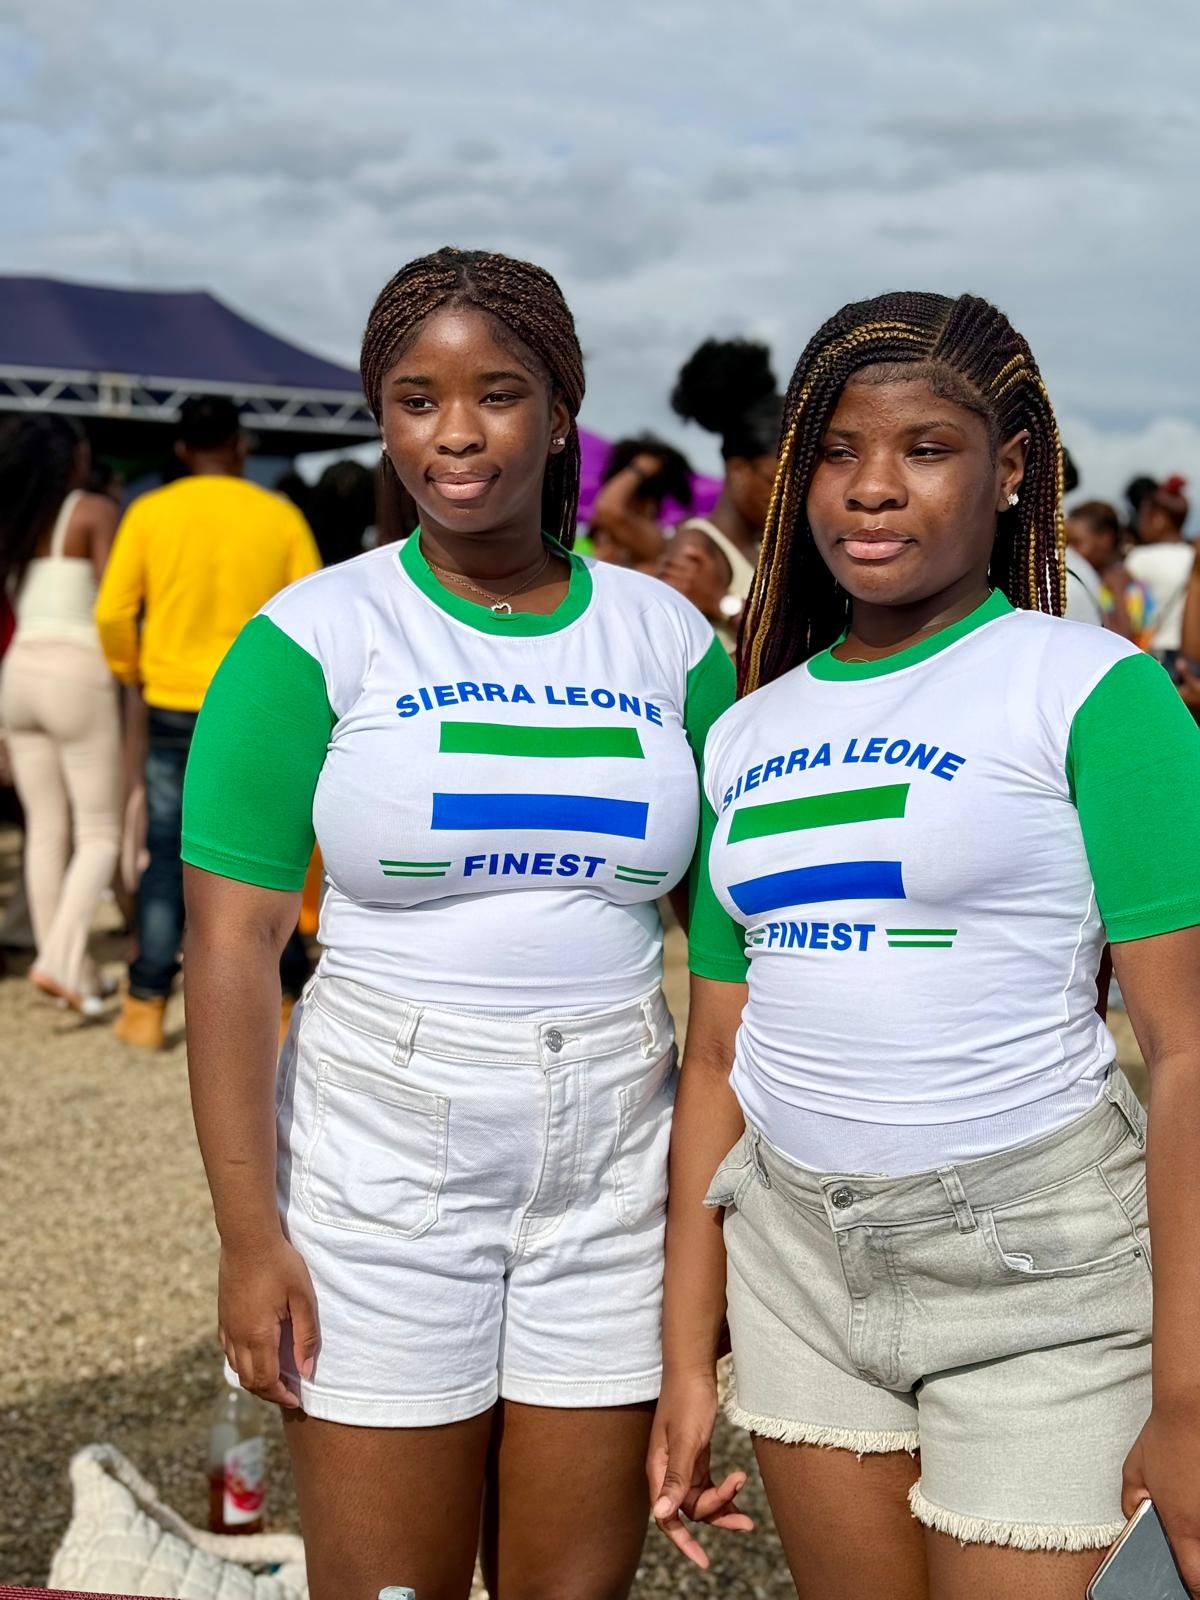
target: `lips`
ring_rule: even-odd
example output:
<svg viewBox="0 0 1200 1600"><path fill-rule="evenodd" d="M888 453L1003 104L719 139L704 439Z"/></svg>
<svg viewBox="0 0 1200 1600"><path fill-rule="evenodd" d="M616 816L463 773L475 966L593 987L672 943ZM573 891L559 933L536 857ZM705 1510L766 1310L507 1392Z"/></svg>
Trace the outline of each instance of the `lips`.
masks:
<svg viewBox="0 0 1200 1600"><path fill-rule="evenodd" d="M444 498L456 502L467 502L480 498L490 487L495 480L495 474L472 474L451 476L431 477L430 482Z"/></svg>
<svg viewBox="0 0 1200 1600"><path fill-rule="evenodd" d="M860 530L854 533L841 536L839 543L852 560L867 562L881 562L896 557L916 542L894 530L881 528Z"/></svg>

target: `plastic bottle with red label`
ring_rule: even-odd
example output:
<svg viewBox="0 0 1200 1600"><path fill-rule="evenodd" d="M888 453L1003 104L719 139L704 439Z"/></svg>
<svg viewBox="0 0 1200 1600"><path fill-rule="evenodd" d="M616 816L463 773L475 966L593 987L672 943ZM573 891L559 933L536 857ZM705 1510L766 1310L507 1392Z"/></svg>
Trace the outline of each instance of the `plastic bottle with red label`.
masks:
<svg viewBox="0 0 1200 1600"><path fill-rule="evenodd" d="M264 1521L266 1481L266 1407L226 1377L227 1388L214 1408L208 1455L209 1499L209 1526L212 1532L237 1535L262 1532Z"/></svg>

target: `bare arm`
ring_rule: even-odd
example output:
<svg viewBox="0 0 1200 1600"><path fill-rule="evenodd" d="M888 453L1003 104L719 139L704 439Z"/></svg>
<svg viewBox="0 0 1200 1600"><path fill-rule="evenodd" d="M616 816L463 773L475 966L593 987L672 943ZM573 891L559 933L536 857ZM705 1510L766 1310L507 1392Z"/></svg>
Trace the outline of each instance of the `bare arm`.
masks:
<svg viewBox="0 0 1200 1600"><path fill-rule="evenodd" d="M746 985L692 977L687 1043L676 1100L671 1145L663 1330L664 1380L646 1465L655 1515L663 1531L696 1566L707 1567L708 1559L680 1516L737 1531L749 1531L754 1524L733 1505L746 1474L733 1473L718 1487L711 1482L709 1450L716 1413L716 1365L724 1322L726 1266L721 1211L704 1207L703 1200L716 1170L745 1127L742 1112L729 1083L736 1034L747 993Z"/></svg>
<svg viewBox="0 0 1200 1600"><path fill-rule="evenodd" d="M1162 1515L1183 1573L1194 1593L1200 1594L1200 1401L1200 1361L1197 1357L1196 1327L1200 1296L1200 1187L1195 1180L1200 1162L1200 926L1113 946L1114 967L1151 1075L1147 1148L1148 1196L1154 1266L1153 1405L1151 1416L1126 1465L1126 1512L1148 1491Z"/></svg>
<svg viewBox="0 0 1200 1600"><path fill-rule="evenodd" d="M692 977L687 1042L677 1095L672 1133L666 1255L663 1341L665 1370L672 1375L712 1374L725 1316L725 1260L721 1211L703 1206L704 1197L722 1159L744 1131L744 1117L729 1082L736 1033L747 994L746 986Z"/></svg>
<svg viewBox="0 0 1200 1600"><path fill-rule="evenodd" d="M1123 562L1117 562L1102 575L1112 597L1112 608L1105 620L1105 626L1122 637L1133 640L1136 634L1128 612L1128 589L1129 575Z"/></svg>
<svg viewBox="0 0 1200 1600"><path fill-rule="evenodd" d="M639 562L655 562L661 554L665 542L658 520L639 511L637 503L643 492L644 480L660 471L660 463L652 456L639 456L628 467L617 473L598 491L593 510L593 525L604 530Z"/></svg>
<svg viewBox="0 0 1200 1600"><path fill-rule="evenodd" d="M1186 594L1181 641L1181 653L1192 663L1200 664L1200 546L1198 546L1191 576Z"/></svg>
<svg viewBox="0 0 1200 1600"><path fill-rule="evenodd" d="M190 1087L194 1118L222 1245L219 1317L223 1347L246 1387L283 1405L297 1404L279 1376L279 1333L283 1322L290 1319L301 1372L310 1364L316 1345L311 1286L301 1260L283 1237L275 1196L276 1148L274 1090L280 1007L279 956L298 918L301 895L260 888L185 866L187 921L185 973Z"/></svg>
<svg viewBox="0 0 1200 1600"><path fill-rule="evenodd" d="M275 1199L275 1139L273 1091L280 1008L279 957L298 916L300 896L256 887L186 866L187 927L185 971L190 1085L194 1118L222 1241L240 1242L273 1237L280 1231Z"/></svg>
<svg viewBox="0 0 1200 1600"><path fill-rule="evenodd" d="M97 582L101 580L111 552L119 521L119 510L113 502L103 495L87 495L87 508L88 553Z"/></svg>

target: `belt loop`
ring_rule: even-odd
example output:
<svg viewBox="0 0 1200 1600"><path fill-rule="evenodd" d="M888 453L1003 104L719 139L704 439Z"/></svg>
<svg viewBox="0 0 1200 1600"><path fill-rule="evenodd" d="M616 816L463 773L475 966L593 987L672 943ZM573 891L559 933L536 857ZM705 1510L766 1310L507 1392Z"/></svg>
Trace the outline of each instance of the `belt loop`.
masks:
<svg viewBox="0 0 1200 1600"><path fill-rule="evenodd" d="M1121 1115L1139 1148L1144 1148L1146 1140L1145 1121L1139 1106L1137 1111L1131 1110L1128 1101L1131 1091L1120 1067L1114 1065L1105 1083L1103 1094Z"/></svg>
<svg viewBox="0 0 1200 1600"><path fill-rule="evenodd" d="M422 1007L405 1004L398 1027L392 1057L393 1064L401 1068L406 1068L410 1063L414 1040L422 1012Z"/></svg>
<svg viewBox="0 0 1200 1600"><path fill-rule="evenodd" d="M641 1009L646 1032L641 1045L641 1053L644 1060L656 1059L658 1054L658 1034L656 1021L654 1013L654 999L648 999L641 1002Z"/></svg>
<svg viewBox="0 0 1200 1600"><path fill-rule="evenodd" d="M761 1149L762 1137L760 1131L754 1127L750 1127L750 1151L753 1164L758 1177L763 1186L769 1189L772 1187L770 1176L765 1164Z"/></svg>
<svg viewBox="0 0 1200 1600"><path fill-rule="evenodd" d="M964 1188L956 1168L952 1166L937 1169L937 1175L952 1206L957 1227L962 1234L977 1230L978 1223L968 1202Z"/></svg>

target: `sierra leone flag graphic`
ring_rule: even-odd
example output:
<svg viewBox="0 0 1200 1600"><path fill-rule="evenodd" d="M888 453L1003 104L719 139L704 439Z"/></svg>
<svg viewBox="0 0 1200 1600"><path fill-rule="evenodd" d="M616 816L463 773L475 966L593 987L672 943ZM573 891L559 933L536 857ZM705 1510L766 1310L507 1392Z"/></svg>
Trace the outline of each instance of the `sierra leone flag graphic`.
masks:
<svg viewBox="0 0 1200 1600"><path fill-rule="evenodd" d="M731 884L728 891L737 908L747 915L757 915L789 907L852 900L902 900L906 897L900 860L859 859L835 861L777 871ZM889 819L904 819L910 787L907 783L854 789L775 802L739 807L731 820L729 844L837 826Z"/></svg>
<svg viewBox="0 0 1200 1600"><path fill-rule="evenodd" d="M431 830L437 832L539 831L601 834L620 839L645 840L649 803L581 792L546 792L540 789L515 792L487 792L474 789L466 792L435 791L432 798ZM563 761L594 759L645 760L639 730L626 726L591 727L533 726L467 721L446 721L440 726L440 752L444 754ZM624 881L650 884L667 874L624 865L616 875Z"/></svg>

